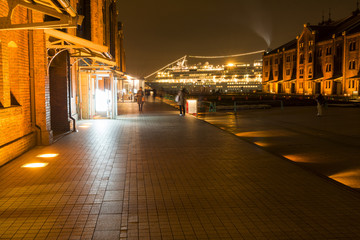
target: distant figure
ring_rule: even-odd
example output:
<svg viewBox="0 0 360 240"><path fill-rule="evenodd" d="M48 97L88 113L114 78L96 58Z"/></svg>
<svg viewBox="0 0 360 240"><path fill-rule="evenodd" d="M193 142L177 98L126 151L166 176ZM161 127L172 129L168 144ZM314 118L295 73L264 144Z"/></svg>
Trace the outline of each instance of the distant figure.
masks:
<svg viewBox="0 0 360 240"><path fill-rule="evenodd" d="M157 94L157 93L156 89L153 89L153 97L154 101L155 101Z"/></svg>
<svg viewBox="0 0 360 240"><path fill-rule="evenodd" d="M317 116L322 116L322 113L323 107L325 104L325 99L321 93L316 97L317 105L317 112L318 110Z"/></svg>
<svg viewBox="0 0 360 240"><path fill-rule="evenodd" d="M143 91L142 88L143 87L140 87L136 95L137 97L137 102L139 107L139 111L142 111L143 105L145 100L145 96Z"/></svg>
<svg viewBox="0 0 360 240"><path fill-rule="evenodd" d="M177 102L179 106L180 114L180 116L185 116L185 108L186 98L185 100L186 91L184 87L183 89L179 91L177 97L178 101Z"/></svg>

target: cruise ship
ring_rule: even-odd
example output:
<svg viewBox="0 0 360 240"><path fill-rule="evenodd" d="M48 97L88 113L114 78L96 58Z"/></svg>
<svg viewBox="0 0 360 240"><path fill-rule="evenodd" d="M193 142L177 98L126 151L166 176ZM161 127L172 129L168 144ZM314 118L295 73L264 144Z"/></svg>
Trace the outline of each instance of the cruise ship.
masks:
<svg viewBox="0 0 360 240"><path fill-rule="evenodd" d="M181 62L157 72L155 78L151 81L147 80L147 84L150 88L158 90L163 90L167 92L176 92L185 87L189 93L220 93L224 94L229 93L239 93L260 92L262 89L262 61L258 60L250 64L238 63L230 63L226 65L212 65L207 62L188 66L186 62Z"/></svg>

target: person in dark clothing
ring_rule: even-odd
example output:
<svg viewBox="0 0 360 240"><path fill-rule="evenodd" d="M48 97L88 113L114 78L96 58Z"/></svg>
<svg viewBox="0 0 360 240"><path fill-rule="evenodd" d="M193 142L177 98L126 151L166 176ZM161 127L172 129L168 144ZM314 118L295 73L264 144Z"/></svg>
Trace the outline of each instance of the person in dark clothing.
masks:
<svg viewBox="0 0 360 240"><path fill-rule="evenodd" d="M180 116L185 116L185 111L186 97L185 99L186 92L184 87L183 89L178 92L178 103L180 112Z"/></svg>
<svg viewBox="0 0 360 240"><path fill-rule="evenodd" d="M317 112L318 110L317 116L322 116L323 112L323 107L325 104L325 99L321 93L314 99L316 99L317 105Z"/></svg>
<svg viewBox="0 0 360 240"><path fill-rule="evenodd" d="M143 107L144 101L144 97L145 95L142 89L142 87L140 87L136 95L137 97L137 102L139 106L139 111L141 112Z"/></svg>

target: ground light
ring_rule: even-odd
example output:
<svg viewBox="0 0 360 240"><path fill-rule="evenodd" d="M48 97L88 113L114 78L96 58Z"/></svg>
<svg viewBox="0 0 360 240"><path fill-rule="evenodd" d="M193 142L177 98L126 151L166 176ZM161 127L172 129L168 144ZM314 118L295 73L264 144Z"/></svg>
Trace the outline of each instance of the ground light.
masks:
<svg viewBox="0 0 360 240"><path fill-rule="evenodd" d="M58 156L58 154L52 153L50 154L41 154L36 156L36 157L41 158L53 158Z"/></svg>
<svg viewBox="0 0 360 240"><path fill-rule="evenodd" d="M44 167L48 165L48 163L28 163L30 164L26 164L21 167L25 168L40 168Z"/></svg>

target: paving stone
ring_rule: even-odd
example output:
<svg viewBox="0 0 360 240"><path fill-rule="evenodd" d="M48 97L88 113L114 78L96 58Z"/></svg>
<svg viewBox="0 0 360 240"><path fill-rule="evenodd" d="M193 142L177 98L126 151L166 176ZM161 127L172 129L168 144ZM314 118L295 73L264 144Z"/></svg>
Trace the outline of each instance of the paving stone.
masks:
<svg viewBox="0 0 360 240"><path fill-rule="evenodd" d="M78 121L78 125L88 124L89 128L79 128L79 132L68 135L51 146L35 148L0 169L0 239L54 239L265 239L360 239L360 194L343 186L318 176L220 129L190 116L179 117L177 111L164 104L146 101L143 114L138 112L136 104L126 103L118 106L122 115L116 120L94 120ZM35 169L20 168L23 164L35 161L48 162L47 167ZM35 157L40 153L59 153L57 157L50 159L39 159Z"/></svg>

